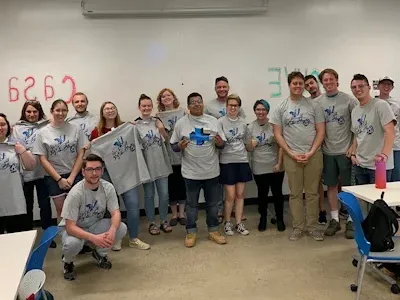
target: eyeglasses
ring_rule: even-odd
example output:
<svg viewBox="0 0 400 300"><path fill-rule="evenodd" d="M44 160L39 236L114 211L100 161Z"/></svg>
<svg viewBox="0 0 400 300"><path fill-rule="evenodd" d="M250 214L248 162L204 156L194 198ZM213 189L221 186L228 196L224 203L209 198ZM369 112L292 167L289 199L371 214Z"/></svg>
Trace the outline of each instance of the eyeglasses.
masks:
<svg viewBox="0 0 400 300"><path fill-rule="evenodd" d="M203 100L191 100L190 103L190 105L198 104L202 104L203 102Z"/></svg>
<svg viewBox="0 0 400 300"><path fill-rule="evenodd" d="M114 111L118 110L114 107L112 108L105 108L102 110L107 112L108 111Z"/></svg>
<svg viewBox="0 0 400 300"><path fill-rule="evenodd" d="M97 167L95 168L85 168L85 172L91 173L95 172L98 173L102 171L103 169L103 167Z"/></svg>
<svg viewBox="0 0 400 300"><path fill-rule="evenodd" d="M351 90L362 89L369 86L368 84L361 84L359 85L351 86Z"/></svg>

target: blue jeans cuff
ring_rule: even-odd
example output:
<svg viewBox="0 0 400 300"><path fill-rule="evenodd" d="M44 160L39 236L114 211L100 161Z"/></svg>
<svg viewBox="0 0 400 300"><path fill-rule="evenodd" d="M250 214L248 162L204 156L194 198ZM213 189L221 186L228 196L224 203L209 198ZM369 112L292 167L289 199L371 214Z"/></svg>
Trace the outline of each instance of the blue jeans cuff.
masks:
<svg viewBox="0 0 400 300"><path fill-rule="evenodd" d="M219 226L214 226L216 227L208 227L208 232L217 232L219 230Z"/></svg>
<svg viewBox="0 0 400 300"><path fill-rule="evenodd" d="M186 230L188 234L189 233L197 233L197 228L191 228Z"/></svg>

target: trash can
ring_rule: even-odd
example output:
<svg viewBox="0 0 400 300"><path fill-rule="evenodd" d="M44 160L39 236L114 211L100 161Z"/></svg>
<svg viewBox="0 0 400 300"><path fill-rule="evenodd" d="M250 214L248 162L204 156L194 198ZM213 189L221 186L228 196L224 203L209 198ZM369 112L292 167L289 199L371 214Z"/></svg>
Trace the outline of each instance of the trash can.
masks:
<svg viewBox="0 0 400 300"><path fill-rule="evenodd" d="M21 282L18 289L18 296L19 300L48 300L44 291L43 287L46 279L46 275L43 271L38 269L34 269L26 273ZM33 299L32 296L30 296L33 295Z"/></svg>

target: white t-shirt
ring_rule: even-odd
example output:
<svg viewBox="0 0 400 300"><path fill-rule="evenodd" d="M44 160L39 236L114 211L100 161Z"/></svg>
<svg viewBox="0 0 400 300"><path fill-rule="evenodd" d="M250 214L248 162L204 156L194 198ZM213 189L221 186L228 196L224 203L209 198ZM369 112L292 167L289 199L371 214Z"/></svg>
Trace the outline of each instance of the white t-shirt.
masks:
<svg viewBox="0 0 400 300"><path fill-rule="evenodd" d="M79 129L83 131L83 132L87 138L89 140L91 133L97 125L99 122L99 117L90 113L90 112L86 111L85 113L81 114L76 114L75 116L69 117L66 121L77 126L78 126Z"/></svg>

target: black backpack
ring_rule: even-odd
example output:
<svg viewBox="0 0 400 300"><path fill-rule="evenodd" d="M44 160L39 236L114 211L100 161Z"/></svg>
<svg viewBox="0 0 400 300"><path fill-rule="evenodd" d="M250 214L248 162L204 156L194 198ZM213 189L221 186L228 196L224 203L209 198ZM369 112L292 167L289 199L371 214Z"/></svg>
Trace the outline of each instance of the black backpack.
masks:
<svg viewBox="0 0 400 300"><path fill-rule="evenodd" d="M394 243L392 237L398 232L399 226L397 219L399 216L393 209L389 207L385 201L383 200L384 192L382 192L381 199L376 200L373 204L367 216L362 223L362 227L366 238L371 244L370 251L375 252L382 252L394 249Z"/></svg>

